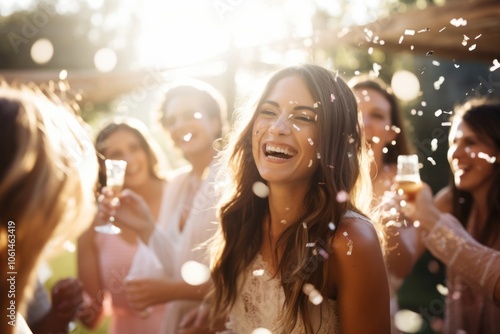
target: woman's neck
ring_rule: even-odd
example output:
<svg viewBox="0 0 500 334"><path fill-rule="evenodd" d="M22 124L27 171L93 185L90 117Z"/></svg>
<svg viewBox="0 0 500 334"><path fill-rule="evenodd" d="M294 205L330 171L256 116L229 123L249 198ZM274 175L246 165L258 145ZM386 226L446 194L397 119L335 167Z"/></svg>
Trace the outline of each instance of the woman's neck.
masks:
<svg viewBox="0 0 500 334"><path fill-rule="evenodd" d="M269 214L270 232L273 237L278 237L289 225L291 223L295 222L303 213L304 201L305 195L307 191L306 187L291 187L284 185L269 185L269 195L268 199L269 203Z"/></svg>
<svg viewBox="0 0 500 334"><path fill-rule="evenodd" d="M192 167L192 173L201 179L203 178L206 168L210 165L216 153L215 150L211 149L213 150L208 150L207 152L194 156L185 157L190 163Z"/></svg>

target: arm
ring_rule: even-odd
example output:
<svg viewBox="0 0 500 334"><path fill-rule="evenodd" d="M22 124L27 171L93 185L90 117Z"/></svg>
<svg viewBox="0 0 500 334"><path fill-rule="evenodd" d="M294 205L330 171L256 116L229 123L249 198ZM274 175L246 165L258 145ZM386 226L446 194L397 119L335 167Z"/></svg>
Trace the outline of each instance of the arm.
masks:
<svg viewBox="0 0 500 334"><path fill-rule="evenodd" d="M404 279L412 270L415 263L421 254L419 251L419 242L420 244L418 233L413 226L402 227L390 226L386 228L386 259L389 272L399 278Z"/></svg>
<svg viewBox="0 0 500 334"><path fill-rule="evenodd" d="M98 261L98 251L95 245L94 240L95 233L92 228L82 234L78 241L78 276L82 283L84 294L84 305L82 310L79 315L79 320L88 328L96 328L102 319L104 312L103 313L104 292L100 278L100 273Z"/></svg>
<svg viewBox="0 0 500 334"><path fill-rule="evenodd" d="M371 223L358 219L346 219L341 222L335 235L333 246L333 257L331 257L330 274L336 284L340 332L349 334L360 333L390 333L389 294L387 276L383 257L377 233ZM347 256L349 240L353 240L352 254ZM347 231L348 238L342 234Z"/></svg>
<svg viewBox="0 0 500 334"><path fill-rule="evenodd" d="M412 213L413 217L421 222L424 243L431 253L442 261L448 268L458 273L472 288L500 306L500 252L482 245L473 238L451 214L442 214L432 202L430 188L426 185L416 197L415 208Z"/></svg>
<svg viewBox="0 0 500 334"><path fill-rule="evenodd" d="M137 279L126 281L126 290L127 298L131 306L139 310L143 310L152 305L165 303L174 300L202 300L208 292L213 283L209 282L196 286L190 285L183 281L175 281L163 278L145 278L141 279Z"/></svg>

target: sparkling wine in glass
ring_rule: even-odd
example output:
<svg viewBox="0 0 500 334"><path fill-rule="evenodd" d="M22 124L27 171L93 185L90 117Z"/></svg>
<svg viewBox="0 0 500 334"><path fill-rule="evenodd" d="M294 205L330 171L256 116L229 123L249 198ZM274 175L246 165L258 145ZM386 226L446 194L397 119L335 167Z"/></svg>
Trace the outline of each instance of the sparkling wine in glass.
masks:
<svg viewBox="0 0 500 334"><path fill-rule="evenodd" d="M413 201L415 197L421 186L421 181L419 171L418 155L415 154L411 155L399 155L397 165L397 173L395 179L397 186L397 190L401 189L406 195L409 201Z"/></svg>
<svg viewBox="0 0 500 334"><path fill-rule="evenodd" d="M111 190L114 196L113 201L118 201L118 197L123 187L126 168L128 162L121 160L115 160L105 159L106 177L106 184L107 188ZM121 233L121 229L114 224L115 217L110 216L108 220L109 221L102 225L95 226L95 230L100 233L109 234L117 234Z"/></svg>

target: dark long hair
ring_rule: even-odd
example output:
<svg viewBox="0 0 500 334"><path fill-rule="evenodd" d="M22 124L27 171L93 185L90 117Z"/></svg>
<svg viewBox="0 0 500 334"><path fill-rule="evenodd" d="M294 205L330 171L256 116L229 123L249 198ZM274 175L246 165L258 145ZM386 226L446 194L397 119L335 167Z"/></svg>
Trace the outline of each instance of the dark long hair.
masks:
<svg viewBox="0 0 500 334"><path fill-rule="evenodd" d="M455 108L455 113L454 122L463 121L480 139L491 142L494 146L496 152L500 152L500 100L495 100L473 99ZM492 163L494 167L490 182L491 186L487 198L487 204L488 210L486 223L479 235L474 235L475 238L483 244L491 246L500 236L500 186L500 162L496 161ZM473 204L473 200L472 196L469 192L458 190L452 180L450 184L452 191L452 214L459 219L464 226L466 226Z"/></svg>
<svg viewBox="0 0 500 334"><path fill-rule="evenodd" d="M280 70L271 77L253 110L246 110L252 114L250 121L241 124L241 130L236 127L225 157L228 187L224 192L226 196L219 209L220 222L218 235L214 242L217 249L212 263L214 287L212 298L212 316L229 310L235 303L238 293L237 279L254 259L262 245L263 223L269 209L268 201L253 194L252 187L256 181L265 182L259 174L252 153L252 129L256 116L255 112L278 82L284 78L292 76L300 77L305 83L318 106L317 110L319 166L312 177L309 190L304 198L304 214L284 231L278 240L276 249L281 249L286 256L279 258L278 270L285 295L285 312L281 324L286 332L290 332L299 320L303 322L308 334L313 332L309 311L308 297L302 292L303 283L312 283L321 293L326 293L327 269L325 261L314 249L304 247L309 243L315 243L326 251L330 251L329 246L335 232L328 227L332 221L336 226L348 209L359 212L360 194L367 195L365 204L369 206L370 191L360 191L360 187L370 187L367 169L361 170L360 165L368 166L367 160L362 163L366 153L360 127L356 99L344 80L324 68L314 65L301 65ZM351 194L347 202L336 202L337 194L343 191Z"/></svg>

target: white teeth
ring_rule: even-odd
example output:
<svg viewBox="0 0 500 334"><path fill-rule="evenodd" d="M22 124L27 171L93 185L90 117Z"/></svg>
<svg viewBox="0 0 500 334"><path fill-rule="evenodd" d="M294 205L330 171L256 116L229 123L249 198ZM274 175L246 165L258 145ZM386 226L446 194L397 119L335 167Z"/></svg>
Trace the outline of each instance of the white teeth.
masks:
<svg viewBox="0 0 500 334"><path fill-rule="evenodd" d="M286 148L274 146L267 144L266 145L266 152L270 153L271 152L281 153L287 155L291 157L295 155L296 153L291 152Z"/></svg>

